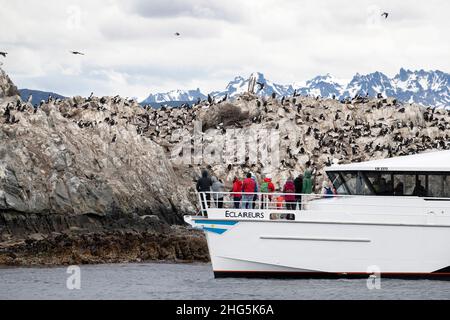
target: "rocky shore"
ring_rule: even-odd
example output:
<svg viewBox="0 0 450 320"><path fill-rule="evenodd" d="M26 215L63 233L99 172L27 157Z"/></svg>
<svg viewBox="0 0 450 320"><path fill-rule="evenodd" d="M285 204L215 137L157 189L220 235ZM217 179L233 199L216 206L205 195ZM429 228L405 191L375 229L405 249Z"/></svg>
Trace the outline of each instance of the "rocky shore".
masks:
<svg viewBox="0 0 450 320"><path fill-rule="evenodd" d="M10 234L0 240L0 265L12 266L53 265L68 265L135 262L152 261L165 261L185 263L194 262L209 262L209 256L203 232L176 225L170 226L151 217L138 218L122 217L105 217L89 215L70 217L63 215L26 215L15 213L1 213L0 218L3 234Z"/></svg>

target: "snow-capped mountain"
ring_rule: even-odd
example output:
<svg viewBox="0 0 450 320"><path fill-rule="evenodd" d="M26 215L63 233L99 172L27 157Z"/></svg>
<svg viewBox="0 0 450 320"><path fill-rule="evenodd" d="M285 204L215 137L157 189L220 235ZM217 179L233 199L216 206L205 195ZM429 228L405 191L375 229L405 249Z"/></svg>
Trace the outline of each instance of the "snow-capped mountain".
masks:
<svg viewBox="0 0 450 320"><path fill-rule="evenodd" d="M399 74L393 78L393 83L396 89L396 96L399 100L418 103L424 105L450 108L450 74L439 71L428 72L423 70L413 71L401 69Z"/></svg>
<svg viewBox="0 0 450 320"><path fill-rule="evenodd" d="M375 72L367 75L361 75L357 73L346 86L339 96L340 99L347 97L353 97L358 94L361 95L365 95L367 94L372 97L376 96L380 92L383 96L396 97L396 91L395 86L393 86L392 80L387 77L387 76L380 72Z"/></svg>
<svg viewBox="0 0 450 320"><path fill-rule="evenodd" d="M143 101L142 104L162 104L170 102L191 102L196 101L199 99L203 100L207 98L207 96L200 92L200 88L195 90L175 90L165 93L150 94L148 98Z"/></svg>
<svg viewBox="0 0 450 320"><path fill-rule="evenodd" d="M226 95L232 98L242 93L247 92L250 78L255 77L259 83L264 84L263 88L257 84L255 88L255 94L262 96L269 96L276 92L278 97L291 95L295 92L301 95L319 96L325 98L343 99L357 95L376 97L379 92L385 97L394 97L401 101L409 103L416 103L426 106L450 108L450 74L440 71L426 71L422 70L416 71L406 70L402 68L398 74L391 78L380 72L376 72L365 75L357 74L349 81L340 80L328 74L316 77L303 83L288 85L277 84L265 78L264 74L257 72L246 78L239 76L234 78L223 91L215 91L209 94L218 101ZM198 89L191 91L172 91L168 93L151 95L142 103L159 103L195 101L199 99L206 99L207 94L202 93Z"/></svg>
<svg viewBox="0 0 450 320"><path fill-rule="evenodd" d="M334 96L339 97L343 91L345 87L345 83L341 80L335 78L329 74L323 76L318 76L312 79L307 81L304 85L295 85L298 94L304 95L308 95L326 97L332 97Z"/></svg>
<svg viewBox="0 0 450 320"><path fill-rule="evenodd" d="M236 77L234 80L229 83L224 91L220 91L212 92L211 95L216 98L221 98L227 95L231 98L243 93L247 92L249 84L251 78L255 77L257 83L255 87L255 94L262 96L269 96L275 93L279 96L286 95L291 95L294 93L294 89L292 85L282 85L274 83L266 79L262 73L256 72L246 79L240 76ZM261 90L261 83L263 86Z"/></svg>

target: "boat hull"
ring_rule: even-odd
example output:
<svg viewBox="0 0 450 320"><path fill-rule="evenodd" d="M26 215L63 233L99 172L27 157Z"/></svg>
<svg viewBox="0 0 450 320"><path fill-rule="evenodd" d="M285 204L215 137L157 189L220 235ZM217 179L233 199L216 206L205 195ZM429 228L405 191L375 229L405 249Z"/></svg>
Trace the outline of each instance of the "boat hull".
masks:
<svg viewBox="0 0 450 320"><path fill-rule="evenodd" d="M271 221L204 219L192 218L191 224L201 226L206 233L215 278L231 277L266 278L366 278L371 275L388 278L431 279L450 279L450 224L444 223L448 219L429 222L425 219L408 219L379 222L359 216L359 221L337 214L333 217L318 213L306 213L295 221Z"/></svg>
<svg viewBox="0 0 450 320"><path fill-rule="evenodd" d="M265 271L214 271L214 276L216 279L223 278L247 278L270 279L366 279L374 274L366 273L335 273L313 272L287 272ZM437 272L431 273L379 273L380 278L402 279L409 280L419 280L423 279L430 280L441 280L450 281L450 272L445 272L441 273Z"/></svg>

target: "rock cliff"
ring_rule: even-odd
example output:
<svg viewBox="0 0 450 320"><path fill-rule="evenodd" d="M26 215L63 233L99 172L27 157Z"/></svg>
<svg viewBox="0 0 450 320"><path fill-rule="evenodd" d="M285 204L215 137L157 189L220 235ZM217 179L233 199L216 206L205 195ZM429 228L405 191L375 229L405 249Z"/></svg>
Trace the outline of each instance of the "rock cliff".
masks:
<svg viewBox="0 0 450 320"><path fill-rule="evenodd" d="M91 214L106 215L115 212L140 215L152 214L170 223L181 223L183 213L192 213L194 208L188 199L187 189L179 188L179 179L160 146L138 133L137 123L146 113L143 109L133 103L118 98L92 99L75 98L62 101L50 101L37 108L13 98L7 98L0 102L0 199L0 210L9 210L24 213L63 213L69 215Z"/></svg>
<svg viewBox="0 0 450 320"><path fill-rule="evenodd" d="M203 244L202 259L207 259L207 252L202 236L187 229L175 233L167 226L183 223L182 215L195 213L195 208L188 188L181 187L179 174L168 160L162 147L142 134L140 125L148 117L148 113L135 102L116 97L90 98L77 97L63 100L50 100L34 106L20 99L10 79L0 70L0 189L0 261L10 264L42 262L47 263L48 259L39 260L30 255L33 251L27 244L38 246L47 241L47 248L62 236L69 237L75 243L80 242L79 237L88 237L94 246L96 239L103 239L97 246L113 246L117 244L121 247L134 246L119 242L123 233L131 233L133 239L157 239L163 234L166 244L155 242L161 250L166 250L171 238L175 241L181 237L201 239ZM187 255L181 248L178 253L169 257L183 260ZM163 258L162 254L150 256L153 260ZM5 259L10 254L17 256L16 260ZM113 262L117 260L106 258L102 260Z"/></svg>

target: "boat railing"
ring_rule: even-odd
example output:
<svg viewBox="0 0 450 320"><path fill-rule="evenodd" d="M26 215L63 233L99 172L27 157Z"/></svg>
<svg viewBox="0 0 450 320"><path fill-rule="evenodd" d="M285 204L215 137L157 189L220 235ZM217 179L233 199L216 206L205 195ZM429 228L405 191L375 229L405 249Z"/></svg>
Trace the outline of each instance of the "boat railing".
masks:
<svg viewBox="0 0 450 320"><path fill-rule="evenodd" d="M393 196L354 195L322 194L311 194L289 193L274 192L270 193L255 192L251 193L242 192L238 193L232 192L197 192L198 199L201 206L201 215L206 215L208 209L217 208L222 209L256 209L279 210L307 210L310 204L319 199L330 199L355 198L360 199L362 202L352 201L351 207L373 207L378 208L383 206L383 198L393 198ZM389 203L388 207L409 208L413 208L418 209L417 203L413 204L397 203ZM334 201L321 201L320 206L332 206L343 205L343 203ZM432 206L423 206L423 208L444 209L448 210L450 206L444 206L434 205ZM430 200L444 200L449 201L449 198L423 198ZM395 196L395 198L411 199L411 196ZM371 198L377 198L376 203L366 201Z"/></svg>
<svg viewBox="0 0 450 320"><path fill-rule="evenodd" d="M250 209L287 210L300 210L305 209L307 204L314 200L327 198L338 197L338 195L323 194L308 194L286 193L275 192L269 193L256 192L252 193L242 192L238 193L230 192L197 192L198 199L201 206L201 214L205 215L206 211L212 208L235 209Z"/></svg>
<svg viewBox="0 0 450 320"><path fill-rule="evenodd" d="M262 192L251 193L241 192L238 194L231 192L198 192L197 194L202 210L207 210L211 208L238 209L275 209L290 208L293 210L296 208L301 209L302 202L305 203L305 200L302 201L303 197L316 198L322 198L322 196L309 194L309 195L290 193L260 193Z"/></svg>

